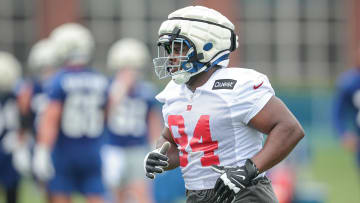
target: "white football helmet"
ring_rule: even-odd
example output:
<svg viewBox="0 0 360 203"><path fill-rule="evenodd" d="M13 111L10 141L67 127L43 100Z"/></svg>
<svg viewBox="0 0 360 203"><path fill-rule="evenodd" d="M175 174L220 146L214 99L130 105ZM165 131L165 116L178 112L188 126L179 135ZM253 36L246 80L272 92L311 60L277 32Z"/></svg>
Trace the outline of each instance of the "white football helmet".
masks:
<svg viewBox="0 0 360 203"><path fill-rule="evenodd" d="M28 65L29 69L32 74L42 74L44 70L45 71L49 69L55 69L57 65L57 61L55 45L50 39L42 39L33 45L30 51L28 59Z"/></svg>
<svg viewBox="0 0 360 203"><path fill-rule="evenodd" d="M191 77L203 71L206 71L216 65L227 66L229 62L229 53L235 50L238 46L238 38L234 31L234 26L227 18L217 11L203 6L190 6L175 11L169 15L167 20L162 23L159 29L158 52L158 57L153 60L155 71L159 79L171 76L174 81L178 84L186 83ZM182 52L183 45L188 47L187 53L180 53L180 56L174 56L174 43L180 43ZM177 64L171 64L175 58L181 62Z"/></svg>
<svg viewBox="0 0 360 203"><path fill-rule="evenodd" d="M14 88L17 81L21 76L22 72L21 66L18 60L11 54L6 52L0 51L0 90L4 92L5 91L10 91Z"/></svg>
<svg viewBox="0 0 360 203"><path fill-rule="evenodd" d="M95 44L94 39L90 31L85 27L79 24L75 23L66 23L56 28L51 32L50 37L54 42L56 47L56 53L61 62L71 66L86 65L90 61L94 48Z"/></svg>
<svg viewBox="0 0 360 203"><path fill-rule="evenodd" d="M111 47L108 53L107 60L107 66L111 72L115 72L122 68L127 68L140 69L145 67L148 62L150 58L150 54L148 49L146 45L142 42L138 40L130 38L124 38L114 43Z"/></svg>

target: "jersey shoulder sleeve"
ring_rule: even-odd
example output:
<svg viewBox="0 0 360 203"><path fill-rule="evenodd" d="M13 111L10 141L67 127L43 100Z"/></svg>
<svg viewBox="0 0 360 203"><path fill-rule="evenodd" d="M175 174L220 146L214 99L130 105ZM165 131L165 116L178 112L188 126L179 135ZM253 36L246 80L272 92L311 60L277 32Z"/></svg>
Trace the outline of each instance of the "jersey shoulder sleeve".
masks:
<svg viewBox="0 0 360 203"><path fill-rule="evenodd" d="M252 69L240 68L223 68L212 80L211 86L212 84L212 90L221 89L230 89L220 85L219 82L225 81L225 82L229 81L233 82L233 86L231 87L232 91L230 91L232 94L239 95L240 92L246 92L253 93L253 90L263 90L270 91L274 93L274 91L268 78L266 75ZM227 84L222 84L225 85Z"/></svg>
<svg viewBox="0 0 360 203"><path fill-rule="evenodd" d="M235 119L245 124L247 124L265 105L275 93L267 76L263 74L251 69L239 68L229 68L227 71L229 76L233 76L233 80L236 80L236 83L230 99L231 103L231 110L233 115Z"/></svg>
<svg viewBox="0 0 360 203"><path fill-rule="evenodd" d="M168 107L170 103L176 100L176 98L179 98L180 93L182 87L183 89L182 85L179 85L177 84L171 80L161 92L154 98L164 105L162 107L162 112L164 124L166 128L170 127L168 125L167 117Z"/></svg>
<svg viewBox="0 0 360 203"><path fill-rule="evenodd" d="M171 80L159 94L157 94L155 98L160 102L165 104L170 101L174 99L180 94L180 90L182 85L179 85L174 82Z"/></svg>
<svg viewBox="0 0 360 203"><path fill-rule="evenodd" d="M45 92L48 98L52 101L63 101L65 98L65 92L62 86L62 81L65 75L65 73L64 71L60 71L56 73L55 74L52 78L51 78L47 80L45 85L44 86Z"/></svg>

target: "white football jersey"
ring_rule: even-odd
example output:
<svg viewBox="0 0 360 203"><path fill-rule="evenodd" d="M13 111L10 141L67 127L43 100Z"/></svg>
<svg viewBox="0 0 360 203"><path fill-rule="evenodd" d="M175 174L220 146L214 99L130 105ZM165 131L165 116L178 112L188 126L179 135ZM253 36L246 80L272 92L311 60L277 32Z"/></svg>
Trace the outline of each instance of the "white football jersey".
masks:
<svg viewBox="0 0 360 203"><path fill-rule="evenodd" d="M156 99L163 103L163 113L165 124L170 130L174 140L177 144L180 154L180 164L187 190L197 190L210 189L214 187L216 181L220 175L212 170L209 166L213 165L232 166L242 166L248 158L252 157L260 151L263 145L263 134L247 125L250 120L259 112L274 94L274 91L267 77L260 73L250 69L238 68L223 68L214 72L207 82L193 92L187 88L184 84L178 85L171 80L163 91L156 96Z"/></svg>

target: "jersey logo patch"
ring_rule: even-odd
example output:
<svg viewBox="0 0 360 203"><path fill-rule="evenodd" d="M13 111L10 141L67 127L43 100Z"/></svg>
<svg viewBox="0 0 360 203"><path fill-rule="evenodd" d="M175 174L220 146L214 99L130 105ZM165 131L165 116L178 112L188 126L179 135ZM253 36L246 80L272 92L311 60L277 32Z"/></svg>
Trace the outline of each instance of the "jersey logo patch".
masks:
<svg viewBox="0 0 360 203"><path fill-rule="evenodd" d="M221 89L233 89L237 81L236 80L228 79L219 79L221 80L216 80L213 85L212 90Z"/></svg>
<svg viewBox="0 0 360 203"><path fill-rule="evenodd" d="M262 81L260 84L256 85L253 86L253 89L257 89L261 86L262 86L264 82Z"/></svg>

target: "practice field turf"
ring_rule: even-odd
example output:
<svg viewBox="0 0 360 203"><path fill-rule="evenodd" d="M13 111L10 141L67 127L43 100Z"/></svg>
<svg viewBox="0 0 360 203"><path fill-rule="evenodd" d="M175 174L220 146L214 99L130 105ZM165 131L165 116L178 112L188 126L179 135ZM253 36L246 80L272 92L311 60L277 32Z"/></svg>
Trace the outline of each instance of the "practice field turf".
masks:
<svg viewBox="0 0 360 203"><path fill-rule="evenodd" d="M327 203L360 203L360 174L357 174L356 170L355 157L348 152L340 148L338 144L334 142L325 147L319 147L318 149L314 149L315 151L315 155L313 163L313 176L316 180L321 182L325 184L327 188Z"/></svg>

